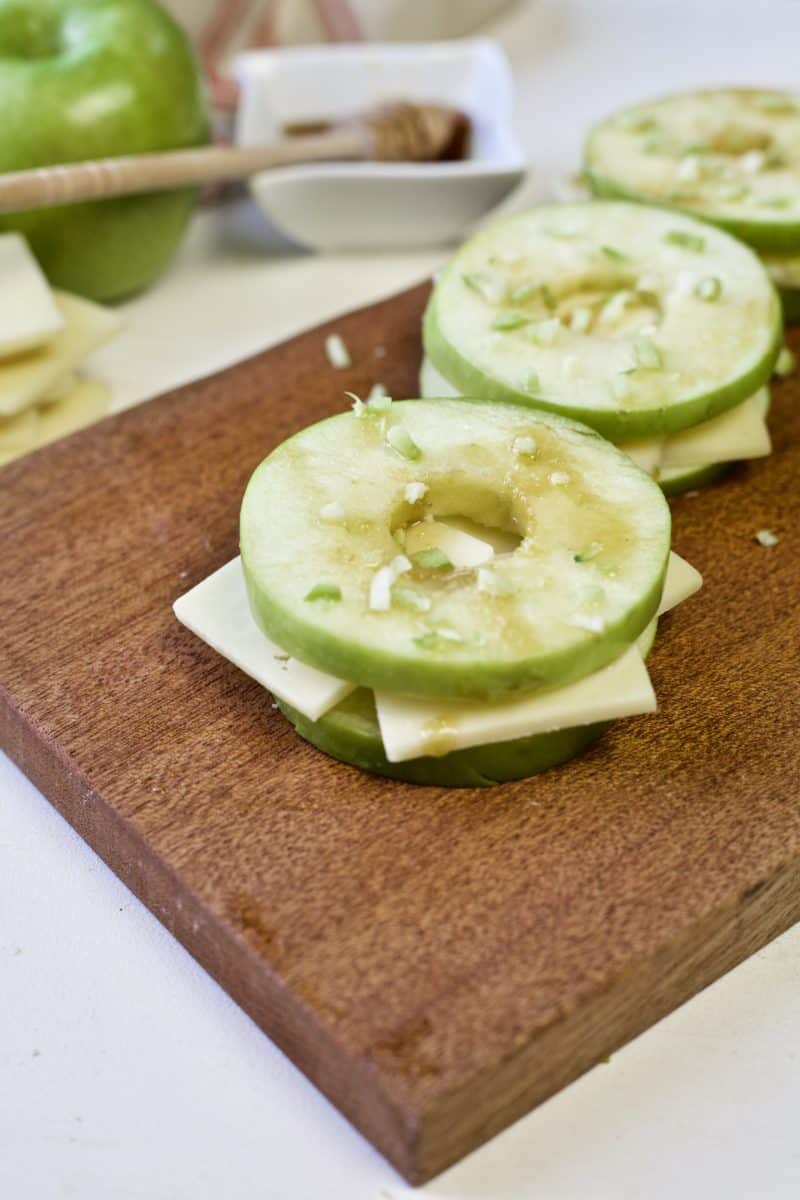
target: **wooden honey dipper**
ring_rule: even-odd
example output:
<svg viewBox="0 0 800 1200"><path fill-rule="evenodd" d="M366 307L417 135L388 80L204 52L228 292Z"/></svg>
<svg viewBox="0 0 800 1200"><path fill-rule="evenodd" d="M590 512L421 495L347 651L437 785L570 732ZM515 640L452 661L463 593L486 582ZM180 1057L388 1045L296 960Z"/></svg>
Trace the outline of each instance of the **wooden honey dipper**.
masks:
<svg viewBox="0 0 800 1200"><path fill-rule="evenodd" d="M214 146L132 155L43 167L0 175L0 212L50 207L82 201L245 178L269 168L323 161L425 162L462 157L469 126L465 114L446 106L397 102L329 126L314 126L322 131L287 137L270 145L245 147Z"/></svg>

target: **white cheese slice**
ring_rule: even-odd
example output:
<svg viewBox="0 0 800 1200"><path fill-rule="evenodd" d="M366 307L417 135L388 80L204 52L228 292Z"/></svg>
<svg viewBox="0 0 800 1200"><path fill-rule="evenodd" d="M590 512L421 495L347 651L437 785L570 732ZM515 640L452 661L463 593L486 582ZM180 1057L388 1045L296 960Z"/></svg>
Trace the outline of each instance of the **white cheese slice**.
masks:
<svg viewBox="0 0 800 1200"><path fill-rule="evenodd" d="M685 560L672 551L669 557L661 601L656 615L661 616L682 602L701 588L703 581L701 573Z"/></svg>
<svg viewBox="0 0 800 1200"><path fill-rule="evenodd" d="M424 549L436 548L441 550L457 569L467 569L487 562L494 554L493 546L488 542L475 537L452 525L437 521L423 522L411 526L407 529L403 548L406 555L412 555Z"/></svg>
<svg viewBox="0 0 800 1200"><path fill-rule="evenodd" d="M24 410L11 417L0 418L0 463L4 463L68 435L100 419L109 410L111 393L107 385L99 380L70 375L64 378L69 382L69 387L54 398L50 395L42 403Z"/></svg>
<svg viewBox="0 0 800 1200"><path fill-rule="evenodd" d="M772 450L765 418L768 405L768 392L765 388L727 412L666 438L644 438L619 444L621 448L643 469L654 475L662 468L704 466L766 456ZM437 397L455 395L457 391L428 359L424 357L420 373L420 390L423 397Z"/></svg>
<svg viewBox="0 0 800 1200"><path fill-rule="evenodd" d="M251 614L240 560L238 556L175 601L173 609L178 620L214 649L263 686L311 720L316 720L355 689L355 685L328 675L289 657L260 630Z"/></svg>
<svg viewBox="0 0 800 1200"><path fill-rule="evenodd" d="M701 466L767 456L771 451L771 441L765 418L767 403L766 388L720 415L693 427L672 435L666 439L660 463L661 468Z"/></svg>
<svg viewBox="0 0 800 1200"><path fill-rule="evenodd" d="M45 276L23 237L16 233L0 234L0 359L19 354L40 346L52 338L63 328L64 318L57 305Z"/></svg>
<svg viewBox="0 0 800 1200"><path fill-rule="evenodd" d="M635 441L621 443L619 448L629 455L637 465L650 474L655 474L661 462L665 439L659 438L642 438Z"/></svg>
<svg viewBox="0 0 800 1200"><path fill-rule="evenodd" d="M519 545L521 540L518 534L512 533L496 528L484 526L466 517L454 516L442 516L437 519L438 524L448 526L484 543L488 543L495 555L510 553Z"/></svg>
<svg viewBox="0 0 800 1200"><path fill-rule="evenodd" d="M0 363L0 416L11 416L40 401L57 386L62 378L78 368L92 351L111 338L121 328L121 321L116 314L87 300L56 291L55 296L57 305L64 322L64 328L43 347L17 358Z"/></svg>
<svg viewBox="0 0 800 1200"><path fill-rule="evenodd" d="M37 409L31 408L12 417L6 418L0 418L0 465L1 465L28 452L36 447L39 423L39 414Z"/></svg>
<svg viewBox="0 0 800 1200"><path fill-rule="evenodd" d="M604 668L576 682L554 690L523 698L491 703L412 698L381 692L375 692L376 712L388 761L397 762L432 754L440 755L458 749L501 742L542 733L655 711L656 699L645 664L637 647L632 645L622 656Z"/></svg>

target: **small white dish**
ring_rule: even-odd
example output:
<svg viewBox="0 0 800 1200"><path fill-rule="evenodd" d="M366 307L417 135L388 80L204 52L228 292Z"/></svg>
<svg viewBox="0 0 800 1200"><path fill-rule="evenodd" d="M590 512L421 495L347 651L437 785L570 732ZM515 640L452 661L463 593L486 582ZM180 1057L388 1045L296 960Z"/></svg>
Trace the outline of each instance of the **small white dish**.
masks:
<svg viewBox="0 0 800 1200"><path fill-rule="evenodd" d="M282 168L256 175L250 184L255 201L277 227L298 243L324 250L418 247L442 244L460 238L523 179L527 165L512 128L513 85L508 62L498 46L485 39L445 43L373 44L253 51L238 57L234 67L241 89L235 141L247 146L280 138L284 126L296 122L339 119L392 100L429 101L453 105L467 114L471 121L470 157L462 161L422 164L400 163L324 163Z"/></svg>

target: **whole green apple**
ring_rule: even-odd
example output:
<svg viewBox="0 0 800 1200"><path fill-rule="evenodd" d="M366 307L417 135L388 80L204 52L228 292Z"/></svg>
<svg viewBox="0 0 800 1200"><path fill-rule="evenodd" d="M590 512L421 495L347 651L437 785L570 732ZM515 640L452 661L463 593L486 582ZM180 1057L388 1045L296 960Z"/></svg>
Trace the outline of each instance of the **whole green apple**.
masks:
<svg viewBox="0 0 800 1200"><path fill-rule="evenodd" d="M58 163L197 145L209 139L209 121L199 70L184 32L154 0L0 0L0 171L12 171ZM195 202L196 191L183 189L9 214L0 217L0 230L17 229L26 236L52 284L100 300L115 300L147 286L163 269L177 245Z"/></svg>

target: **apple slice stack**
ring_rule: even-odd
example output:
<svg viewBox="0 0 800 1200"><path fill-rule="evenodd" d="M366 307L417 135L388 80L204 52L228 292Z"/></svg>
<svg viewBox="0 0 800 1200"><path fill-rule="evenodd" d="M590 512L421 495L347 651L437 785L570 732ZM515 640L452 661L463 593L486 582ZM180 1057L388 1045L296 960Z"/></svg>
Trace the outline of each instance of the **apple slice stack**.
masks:
<svg viewBox="0 0 800 1200"><path fill-rule="evenodd" d="M0 234L0 460L2 464L99 419L109 408L110 391L102 382L79 373L89 354L117 333L122 323L114 313L92 302L65 292L52 291L24 239L16 233Z"/></svg>

